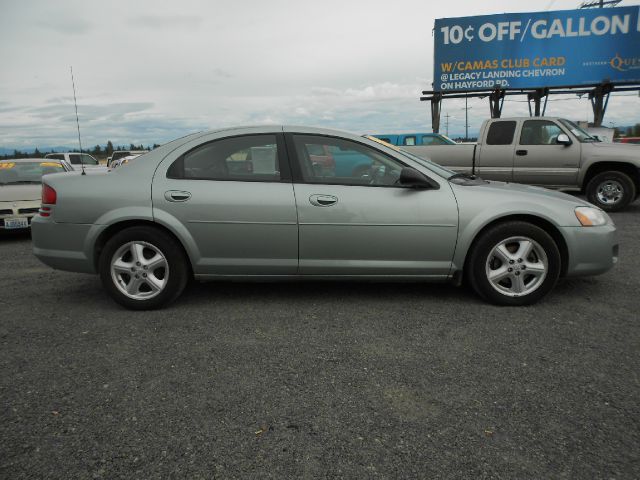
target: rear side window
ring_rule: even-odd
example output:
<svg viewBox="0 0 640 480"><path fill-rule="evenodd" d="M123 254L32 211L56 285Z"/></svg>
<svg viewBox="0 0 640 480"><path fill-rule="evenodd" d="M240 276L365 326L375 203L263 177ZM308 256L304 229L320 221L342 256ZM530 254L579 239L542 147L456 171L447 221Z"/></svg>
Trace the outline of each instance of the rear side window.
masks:
<svg viewBox="0 0 640 480"><path fill-rule="evenodd" d="M415 146L416 144L416 137L414 136L408 136L404 138L403 144L409 146Z"/></svg>
<svg viewBox="0 0 640 480"><path fill-rule="evenodd" d="M207 180L262 181L281 181L278 155L276 135L251 135L246 136L226 138L208 143L194 149L182 156L172 164L167 173L168 178L200 179Z"/></svg>
<svg viewBox="0 0 640 480"><path fill-rule="evenodd" d="M516 121L499 121L491 123L487 136L487 145L509 145L513 143L514 135L516 127Z"/></svg>
<svg viewBox="0 0 640 480"><path fill-rule="evenodd" d="M423 145L445 145L446 143L444 140L438 137L434 136L424 136L423 135L422 140Z"/></svg>

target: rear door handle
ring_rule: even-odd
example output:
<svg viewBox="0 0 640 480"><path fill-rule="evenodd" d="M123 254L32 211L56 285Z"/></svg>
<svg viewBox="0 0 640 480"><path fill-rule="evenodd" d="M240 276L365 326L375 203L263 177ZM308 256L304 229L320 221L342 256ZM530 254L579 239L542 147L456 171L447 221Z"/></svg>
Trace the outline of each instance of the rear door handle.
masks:
<svg viewBox="0 0 640 480"><path fill-rule="evenodd" d="M166 192L165 193L165 199L171 202L185 202L191 198L191 193L186 191L179 191L171 190Z"/></svg>
<svg viewBox="0 0 640 480"><path fill-rule="evenodd" d="M334 196L330 195L326 195L314 194L309 197L309 200L312 205L320 207L326 207L334 205L338 202L338 198Z"/></svg>
<svg viewBox="0 0 640 480"><path fill-rule="evenodd" d="M521 156L526 156L528 153L528 151L526 150L516 150L516 155Z"/></svg>

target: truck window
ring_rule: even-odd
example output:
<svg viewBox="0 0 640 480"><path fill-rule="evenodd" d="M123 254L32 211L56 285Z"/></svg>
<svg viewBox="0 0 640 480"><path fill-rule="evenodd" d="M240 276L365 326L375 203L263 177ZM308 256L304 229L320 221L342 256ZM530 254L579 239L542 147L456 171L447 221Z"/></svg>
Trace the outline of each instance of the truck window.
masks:
<svg viewBox="0 0 640 480"><path fill-rule="evenodd" d="M520 145L556 145L556 140L559 134L565 133L560 128L560 127L553 122L545 120L526 120L523 125L520 140Z"/></svg>
<svg viewBox="0 0 640 480"><path fill-rule="evenodd" d="M47 158L59 160L64 160L64 154L49 154L44 157Z"/></svg>
<svg viewBox="0 0 640 480"><path fill-rule="evenodd" d="M409 146L415 146L416 144L416 137L414 136L408 136L404 138L403 144Z"/></svg>
<svg viewBox="0 0 640 480"><path fill-rule="evenodd" d="M422 139L422 144L425 145L445 145L448 143L439 137L435 136L423 136Z"/></svg>
<svg viewBox="0 0 640 480"><path fill-rule="evenodd" d="M487 145L509 145L513 143L513 141L516 125L516 121L496 121L491 124L487 136Z"/></svg>

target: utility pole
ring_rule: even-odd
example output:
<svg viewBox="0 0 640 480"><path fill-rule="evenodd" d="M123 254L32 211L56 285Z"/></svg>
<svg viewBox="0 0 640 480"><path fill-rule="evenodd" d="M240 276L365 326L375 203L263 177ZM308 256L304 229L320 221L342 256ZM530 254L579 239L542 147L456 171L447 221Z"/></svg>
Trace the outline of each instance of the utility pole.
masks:
<svg viewBox="0 0 640 480"><path fill-rule="evenodd" d="M446 132L447 138L449 135L449 121L450 115L448 113L445 115L446 121Z"/></svg>
<svg viewBox="0 0 640 480"><path fill-rule="evenodd" d="M465 142L468 141L469 136L468 135L468 126L469 128L468 121L468 97L469 96L465 95Z"/></svg>

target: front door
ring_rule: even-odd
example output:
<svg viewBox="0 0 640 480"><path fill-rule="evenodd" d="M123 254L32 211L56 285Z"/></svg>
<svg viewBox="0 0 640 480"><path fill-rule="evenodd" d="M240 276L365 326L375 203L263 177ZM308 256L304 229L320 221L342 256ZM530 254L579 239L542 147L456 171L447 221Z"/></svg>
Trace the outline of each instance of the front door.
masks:
<svg viewBox="0 0 640 480"><path fill-rule="evenodd" d="M565 134L561 127L554 122L547 120L525 120L522 126L518 144L516 148L514 160L514 182L538 185L550 187L567 186L576 186L580 161L580 144L575 142L570 145L563 145L556 142L558 135Z"/></svg>
<svg viewBox="0 0 640 480"><path fill-rule="evenodd" d="M412 189L396 185L403 163L365 144L334 137L300 134L286 136L290 154L299 170L294 185L299 221L299 273L305 275L389 275L446 277L449 273L456 242L458 217L456 202L448 183L442 180L438 189ZM335 172L349 171L338 163L343 162L371 165L366 171L355 168L349 173L338 175L334 172L316 168L311 160L312 153L320 147L332 152L335 163ZM355 157L361 157L359 162L354 161Z"/></svg>

